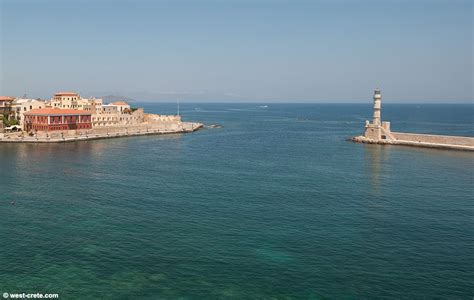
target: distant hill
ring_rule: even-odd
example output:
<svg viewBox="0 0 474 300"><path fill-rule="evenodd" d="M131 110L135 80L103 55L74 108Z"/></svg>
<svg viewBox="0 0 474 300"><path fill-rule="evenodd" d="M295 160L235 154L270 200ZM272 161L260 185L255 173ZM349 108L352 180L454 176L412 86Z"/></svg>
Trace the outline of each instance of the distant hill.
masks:
<svg viewBox="0 0 474 300"><path fill-rule="evenodd" d="M136 100L132 98L127 97L118 95L105 95L97 98L101 98L107 103L109 102L124 101L128 103L132 103L137 101Z"/></svg>

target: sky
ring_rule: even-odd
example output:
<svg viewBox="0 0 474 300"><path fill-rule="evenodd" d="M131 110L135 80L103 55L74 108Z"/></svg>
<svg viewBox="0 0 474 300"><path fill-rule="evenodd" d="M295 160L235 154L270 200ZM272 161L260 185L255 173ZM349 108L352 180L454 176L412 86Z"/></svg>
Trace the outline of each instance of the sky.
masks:
<svg viewBox="0 0 474 300"><path fill-rule="evenodd" d="M333 0L309 1L293 0L75 0L0 0L0 95L6 95L50 98L57 91L75 91L84 96L114 95L143 101L256 102L371 102L373 88L381 88L385 102L473 103L474 37L473 29L474 1L466 0Z"/></svg>

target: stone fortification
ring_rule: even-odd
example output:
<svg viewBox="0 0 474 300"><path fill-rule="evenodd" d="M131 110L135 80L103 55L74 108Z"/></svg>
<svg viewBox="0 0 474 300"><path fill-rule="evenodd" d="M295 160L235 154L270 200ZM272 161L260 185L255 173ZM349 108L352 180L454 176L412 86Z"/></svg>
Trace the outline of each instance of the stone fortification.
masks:
<svg viewBox="0 0 474 300"><path fill-rule="evenodd" d="M46 132L42 132L38 131L35 135L30 135L23 132L21 133L0 134L0 142L29 142L33 143L56 142L79 141L83 140L100 139L131 136L163 134L184 133L193 132L203 127L203 123L183 122L178 123L174 122L169 124L159 123L150 123L146 124L122 126L100 127L93 128L89 130L70 130Z"/></svg>

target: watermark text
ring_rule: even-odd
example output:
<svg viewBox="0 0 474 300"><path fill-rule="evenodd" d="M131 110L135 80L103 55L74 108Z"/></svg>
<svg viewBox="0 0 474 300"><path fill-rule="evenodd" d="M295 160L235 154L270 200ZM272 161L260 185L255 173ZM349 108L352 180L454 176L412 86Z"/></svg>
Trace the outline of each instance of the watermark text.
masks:
<svg viewBox="0 0 474 300"><path fill-rule="evenodd" d="M37 293L12 293L4 292L3 294L3 298L6 299L57 299L59 298L59 294Z"/></svg>

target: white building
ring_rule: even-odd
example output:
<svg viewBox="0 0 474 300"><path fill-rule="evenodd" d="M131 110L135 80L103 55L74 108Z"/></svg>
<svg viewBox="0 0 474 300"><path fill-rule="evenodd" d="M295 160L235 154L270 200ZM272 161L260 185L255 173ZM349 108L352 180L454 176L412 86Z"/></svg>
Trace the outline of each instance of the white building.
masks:
<svg viewBox="0 0 474 300"><path fill-rule="evenodd" d="M77 102L77 109L82 110L93 112L95 112L98 106L100 109L101 105L102 107L103 101L102 99L94 98L80 98Z"/></svg>
<svg viewBox="0 0 474 300"><path fill-rule="evenodd" d="M29 111L33 109L38 109L45 108L46 106L46 102L44 101L33 99L16 98L11 104L11 113L15 119L19 122L19 124L23 129L24 127L24 113Z"/></svg>
<svg viewBox="0 0 474 300"><path fill-rule="evenodd" d="M140 124L144 122L144 113L143 109L137 109L133 111L128 103L120 101L121 102L114 102L110 104L104 104L100 106L96 106L95 112L92 116L92 123L94 127L101 126L133 125Z"/></svg>
<svg viewBox="0 0 474 300"><path fill-rule="evenodd" d="M129 111L131 108L129 104L125 102L121 101L117 101L119 102L114 102L109 105L112 105L117 106L119 112L122 113Z"/></svg>

